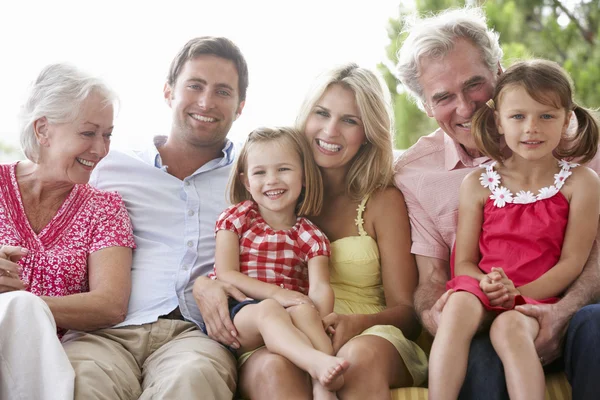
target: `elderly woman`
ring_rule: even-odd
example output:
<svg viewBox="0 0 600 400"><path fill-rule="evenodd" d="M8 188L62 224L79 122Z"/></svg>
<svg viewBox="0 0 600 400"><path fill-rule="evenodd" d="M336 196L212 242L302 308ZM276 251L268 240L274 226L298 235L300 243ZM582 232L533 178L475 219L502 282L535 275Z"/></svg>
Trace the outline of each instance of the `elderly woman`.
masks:
<svg viewBox="0 0 600 400"><path fill-rule="evenodd" d="M0 398L45 398L68 399L73 397L73 371L58 339L68 329L89 331L114 325L122 321L127 310L130 288L130 265L134 246L131 224L122 200L118 194L98 191L87 184L94 167L108 153L113 126L113 104L116 96L103 82L68 65L58 64L45 67L33 84L21 116L21 144L28 160L0 166L0 304L0 347L2 354L0 369Z"/></svg>

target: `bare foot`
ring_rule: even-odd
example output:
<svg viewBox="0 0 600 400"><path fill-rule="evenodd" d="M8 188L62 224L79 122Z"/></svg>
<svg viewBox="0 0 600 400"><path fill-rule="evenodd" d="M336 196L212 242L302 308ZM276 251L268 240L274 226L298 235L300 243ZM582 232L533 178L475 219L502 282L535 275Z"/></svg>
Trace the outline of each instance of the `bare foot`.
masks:
<svg viewBox="0 0 600 400"><path fill-rule="evenodd" d="M335 392L334 391L330 391L323 386L322 386L318 380L313 379L313 400L338 400L338 398Z"/></svg>
<svg viewBox="0 0 600 400"><path fill-rule="evenodd" d="M311 373L311 376L319 381L324 388L335 391L339 389L343 384L343 373L349 368L349 362L346 360L338 357L330 356L323 354L323 357L319 357L314 364L314 373ZM337 378L342 378L341 380Z"/></svg>

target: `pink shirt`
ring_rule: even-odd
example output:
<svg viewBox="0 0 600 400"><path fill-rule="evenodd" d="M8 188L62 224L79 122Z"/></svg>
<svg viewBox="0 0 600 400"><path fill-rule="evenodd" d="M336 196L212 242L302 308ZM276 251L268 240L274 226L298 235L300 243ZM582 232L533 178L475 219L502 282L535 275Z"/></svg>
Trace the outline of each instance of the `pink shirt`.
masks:
<svg viewBox="0 0 600 400"><path fill-rule="evenodd" d="M450 253L455 241L458 218L459 188L464 177L490 158L485 157L471 158L461 146L438 128L435 132L419 139L417 143L403 153L395 164L395 184L403 192L408 210L411 226L412 245L411 250L413 254L431 257L449 261ZM597 153L595 158L586 165L600 173L600 157Z"/></svg>
<svg viewBox="0 0 600 400"><path fill-rule="evenodd" d="M69 195L50 222L37 234L32 230L25 212L15 174L16 163L9 165L0 165L0 244L26 247L30 253L18 262L22 268L20 277L27 286L27 290L38 296L64 296L89 291L87 262L89 254L107 247L118 246L134 248L131 222L121 196L116 193L101 191L88 185L75 185Z"/></svg>

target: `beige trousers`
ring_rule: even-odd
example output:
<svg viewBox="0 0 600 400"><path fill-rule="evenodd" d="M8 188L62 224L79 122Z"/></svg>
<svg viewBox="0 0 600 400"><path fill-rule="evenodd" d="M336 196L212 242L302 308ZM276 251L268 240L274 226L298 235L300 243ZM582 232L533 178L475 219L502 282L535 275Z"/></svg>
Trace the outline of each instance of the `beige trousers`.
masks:
<svg viewBox="0 0 600 400"><path fill-rule="evenodd" d="M192 322L170 319L160 319L156 322L142 325L99 330L89 333L69 331L63 339L64 348L75 370L75 400L112 400L149 399L172 400L203 399L228 400L233 398L237 381L236 360L228 350L204 334Z"/></svg>
<svg viewBox="0 0 600 400"><path fill-rule="evenodd" d="M0 400L72 400L75 375L70 363L57 336L55 320L47 304L40 298L26 291L14 291L0 294Z"/></svg>

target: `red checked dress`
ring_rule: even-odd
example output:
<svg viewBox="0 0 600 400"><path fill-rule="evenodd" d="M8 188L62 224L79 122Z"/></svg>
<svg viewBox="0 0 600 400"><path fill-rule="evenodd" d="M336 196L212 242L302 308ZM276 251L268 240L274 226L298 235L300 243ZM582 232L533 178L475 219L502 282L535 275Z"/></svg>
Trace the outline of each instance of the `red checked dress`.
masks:
<svg viewBox="0 0 600 400"><path fill-rule="evenodd" d="M26 216L15 174L17 163L7 165L0 165L0 244L26 247L30 253L17 263L22 267L20 277L30 292L39 296L64 296L89 291L87 260L91 253L108 247L117 246L135 248L130 220L120 194L101 191L88 185L75 185L66 199L50 222L37 234L33 231Z"/></svg>
<svg viewBox="0 0 600 400"><path fill-rule="evenodd" d="M296 224L290 230L274 230L266 222L259 213L257 204L248 200L227 208L219 217L216 224L215 232L222 230L228 230L236 233L240 240L240 271L246 275L264 282L275 284L283 288L307 294L309 285L307 264L309 259L319 256L330 256L330 244L327 238L312 222L302 217L297 218ZM214 270L211 277L215 276Z"/></svg>
<svg viewBox="0 0 600 400"><path fill-rule="evenodd" d="M569 215L569 203L560 191L565 181L571 174L570 169L579 165L561 160L559 164L561 171L555 175L554 185L540 189L538 194L522 191L514 195L506 188L500 185L500 176L494 169L495 163L486 166L486 171L481 174L480 183L492 192L484 206L483 223L479 243L481 257L479 268L485 273L491 272L492 267L501 267L517 288L538 279L559 261ZM457 291L467 291L477 296L487 310L506 310L502 307L492 307L487 297L480 288L477 280L468 276L454 276L454 255L451 264L452 278L447 284L447 289L453 289ZM555 297L537 300L518 295L515 299L515 306L520 304L555 303L559 299Z"/></svg>

